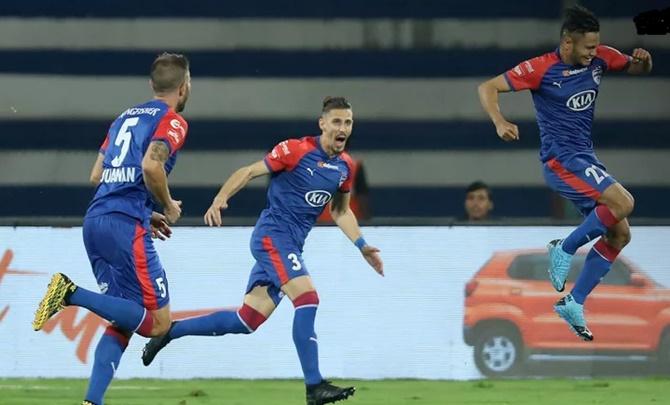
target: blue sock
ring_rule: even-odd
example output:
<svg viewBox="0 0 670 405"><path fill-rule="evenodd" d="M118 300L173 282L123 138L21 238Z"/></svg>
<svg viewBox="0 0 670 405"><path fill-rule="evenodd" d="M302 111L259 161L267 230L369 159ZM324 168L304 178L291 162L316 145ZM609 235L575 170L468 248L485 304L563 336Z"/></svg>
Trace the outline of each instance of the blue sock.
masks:
<svg viewBox="0 0 670 405"><path fill-rule="evenodd" d="M603 205L598 205L572 233L568 237L563 240L562 247L565 252L570 254L574 254L578 248L606 232L607 228L617 223L618 221L607 207Z"/></svg>
<svg viewBox="0 0 670 405"><path fill-rule="evenodd" d="M95 353L95 358L87 393L85 399L99 405L103 405L104 395L119 366L120 360L128 343L128 338L118 331L110 327L104 333L97 346Z"/></svg>
<svg viewBox="0 0 670 405"><path fill-rule="evenodd" d="M304 374L306 384L311 385L320 383L323 379L319 371L318 358L318 346L314 326L317 307L315 306L296 307L294 318L293 327L293 338Z"/></svg>
<svg viewBox="0 0 670 405"><path fill-rule="evenodd" d="M577 279L571 293L576 302L583 305L587 297L595 287L599 284L601 280L609 271L614 260L619 252L618 250L608 245L601 239L590 250L586 258L584 266Z"/></svg>
<svg viewBox="0 0 670 405"><path fill-rule="evenodd" d="M130 331L134 331L138 328L145 317L145 308L133 301L118 297L110 296L89 291L81 287L77 287L75 291L68 299L68 304L83 307L93 312L112 323L120 329Z"/></svg>
<svg viewBox="0 0 670 405"><path fill-rule="evenodd" d="M248 334L250 332L241 321L236 311L219 311L208 315L187 319L175 322L174 326L170 330L169 335L171 339L176 339L187 335L210 336L217 336L227 334Z"/></svg>

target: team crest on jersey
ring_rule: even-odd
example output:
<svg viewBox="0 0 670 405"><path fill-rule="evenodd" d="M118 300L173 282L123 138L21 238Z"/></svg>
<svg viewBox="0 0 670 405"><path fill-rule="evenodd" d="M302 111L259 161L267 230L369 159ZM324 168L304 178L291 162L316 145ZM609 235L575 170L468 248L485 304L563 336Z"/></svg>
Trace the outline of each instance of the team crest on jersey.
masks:
<svg viewBox="0 0 670 405"><path fill-rule="evenodd" d="M330 201L332 196L328 191L324 190L313 190L305 194L305 200L310 206L315 207L322 207L326 205Z"/></svg>
<svg viewBox="0 0 670 405"><path fill-rule="evenodd" d="M592 73L592 77L595 83L598 85L600 84L602 73L602 68L601 66L597 66L593 69Z"/></svg>
<svg viewBox="0 0 670 405"><path fill-rule="evenodd" d="M595 100L596 96L596 90L585 90L577 93L571 96L566 102L566 106L573 111L582 111L588 109L592 105Z"/></svg>

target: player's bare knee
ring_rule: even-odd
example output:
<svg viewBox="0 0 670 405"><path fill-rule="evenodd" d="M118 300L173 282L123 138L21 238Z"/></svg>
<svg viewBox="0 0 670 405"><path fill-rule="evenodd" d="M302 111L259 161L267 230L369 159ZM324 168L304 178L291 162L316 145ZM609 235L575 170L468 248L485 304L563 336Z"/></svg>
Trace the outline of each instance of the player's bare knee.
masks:
<svg viewBox="0 0 670 405"><path fill-rule="evenodd" d="M238 309L237 313L239 318L245 327L248 334L255 332L267 319L267 316L250 306L246 304L242 304L244 305Z"/></svg>
<svg viewBox="0 0 670 405"><path fill-rule="evenodd" d="M615 231L609 231L605 236L607 244L608 244L620 250L624 248L631 241L632 237L631 232L629 226L624 228L620 228Z"/></svg>
<svg viewBox="0 0 670 405"><path fill-rule="evenodd" d="M621 214L620 218L626 218L633 212L633 208L635 208L635 199L630 193L626 193L626 195L618 201L619 210Z"/></svg>
<svg viewBox="0 0 670 405"><path fill-rule="evenodd" d="M619 243L621 247L622 248L629 244L632 238L632 236L631 231L629 227L626 227L623 231L619 233Z"/></svg>

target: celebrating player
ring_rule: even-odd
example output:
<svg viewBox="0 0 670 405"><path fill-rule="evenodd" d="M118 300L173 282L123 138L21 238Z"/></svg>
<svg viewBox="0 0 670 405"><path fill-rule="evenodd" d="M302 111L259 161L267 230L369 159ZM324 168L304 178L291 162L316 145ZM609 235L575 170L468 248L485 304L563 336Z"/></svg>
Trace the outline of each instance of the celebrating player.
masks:
<svg viewBox="0 0 670 405"><path fill-rule="evenodd" d="M221 311L205 316L175 322L165 336L151 339L144 349L143 362L148 366L160 350L172 340L189 335L211 336L216 335L253 333L271 315L285 293L294 305L293 338L305 378L307 405L331 403L353 395L355 387L338 388L322 378L319 370L317 341L314 325L319 298L302 257L304 241L319 215L331 200L330 208L333 219L343 232L360 250L363 256L376 272L383 276L383 264L377 249L367 244L362 235L356 219L349 206L352 177L352 160L344 150L352 131L353 116L350 104L342 97L326 97L319 122L322 135L287 140L280 143L262 160L235 171L222 187L203 218L209 226L222 225L221 210L226 209L229 200L252 179L267 174L272 175L267 196L269 205L260 215L252 235L251 248L256 263L251 272L242 307L235 311Z"/></svg>
<svg viewBox="0 0 670 405"><path fill-rule="evenodd" d="M587 296L607 273L622 248L629 243L631 236L627 218L634 208L634 200L631 194L608 173L593 151L591 132L595 103L602 75L609 71L625 71L630 74L649 74L652 68L651 54L642 48L634 49L630 57L611 47L600 45L599 22L592 12L580 6L568 8L561 30L560 46L555 51L524 61L512 69L480 85L479 94L481 104L495 125L498 136L505 141L519 140L518 128L503 117L498 106L498 93L531 89L541 139L540 158L543 164L545 180L550 187L575 204L585 217L581 225L564 239L551 241L548 246L550 261L549 273L552 284L557 291L563 291L573 255L580 246L600 237L587 256L584 267L571 292L559 300L553 308L580 338L589 341L594 339L584 320L583 305Z"/></svg>
<svg viewBox="0 0 670 405"><path fill-rule="evenodd" d="M168 187L167 176L175 165L177 154L186 139L187 123L179 114L184 108L190 93L189 61L183 55L164 53L155 59L151 68L151 83L155 99L126 110L112 123L91 173L91 181L98 184L95 196L89 206L83 224L84 243L98 284L102 294L91 292L76 285L64 274L58 273L54 275L36 312L33 326L36 331L41 329L49 318L69 304L86 308L111 322L97 346L93 368L84 404L101 405L106 390L118 368L121 357L133 333L148 337L166 334L171 324L169 305L168 282L152 241L152 235L163 239L170 236L169 224L176 222L181 214L181 202L172 198ZM162 205L164 215L153 211L154 204L151 195Z"/></svg>

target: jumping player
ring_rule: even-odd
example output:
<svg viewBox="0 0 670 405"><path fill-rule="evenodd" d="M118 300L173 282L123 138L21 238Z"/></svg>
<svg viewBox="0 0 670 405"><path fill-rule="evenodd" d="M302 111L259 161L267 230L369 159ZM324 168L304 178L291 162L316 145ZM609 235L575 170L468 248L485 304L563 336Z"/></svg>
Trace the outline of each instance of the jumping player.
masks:
<svg viewBox="0 0 670 405"><path fill-rule="evenodd" d="M305 379L307 405L325 404L345 399L354 393L355 387L338 388L323 379L319 371L317 341L314 324L319 298L302 257L304 241L324 207L331 201L330 208L333 219L344 233L360 250L363 256L376 272L383 276L383 264L377 249L367 244L363 238L356 219L349 205L352 182L352 160L344 150L354 124L351 105L342 97L327 97L324 101L319 124L322 134L318 136L287 140L280 143L262 160L235 171L222 187L203 218L208 226L222 225L221 210L226 209L229 200L252 179L264 175L271 174L268 195L268 207L261 213L252 235L251 250L256 262L251 272L242 307L235 311L221 311L205 316L175 322L165 336L154 338L145 346L142 358L145 365L149 365L160 350L172 340L189 335L211 336L216 335L253 333L272 313L285 294L294 304L293 338Z"/></svg>
<svg viewBox="0 0 670 405"><path fill-rule="evenodd" d="M118 368L121 357L133 333L148 337L164 335L171 324L169 305L168 281L152 242L152 235L163 239L170 236L169 224L176 222L181 214L180 201L173 200L168 187L167 176L175 165L177 153L184 143L187 132L187 123L179 114L184 108L190 93L189 61L183 55L164 53L155 59L151 68L151 84L155 99L126 110L112 123L91 173L91 181L98 184L96 192L84 219L83 228L84 243L101 294L89 291L76 285L64 274L58 273L54 275L36 312L33 326L36 331L40 330L49 318L69 304L86 308L110 322L96 349L95 359L87 393L83 404L102 405L105 392ZM153 197L163 208L164 215L154 212Z"/></svg>
<svg viewBox="0 0 670 405"><path fill-rule="evenodd" d="M600 237L588 254L583 268L571 292L556 302L554 309L580 338L587 341L594 340L584 318L583 305L587 296L607 273L622 248L629 243L631 236L627 218L634 208L634 200L631 194L609 174L594 153L591 132L596 97L603 74L610 71L625 71L630 74L649 74L653 66L650 52L640 48L634 49L630 57L611 47L600 44L599 22L593 13L579 5L568 9L561 30L560 46L555 51L524 61L512 69L480 85L478 90L481 103L495 125L498 136L505 141L519 140L518 128L503 117L498 106L498 93L530 89L533 98L541 140L540 158L547 184L561 195L573 202L585 217L581 225L564 239L551 241L548 246L550 259L549 274L554 288L562 293L569 272L572 257L580 246Z"/></svg>

